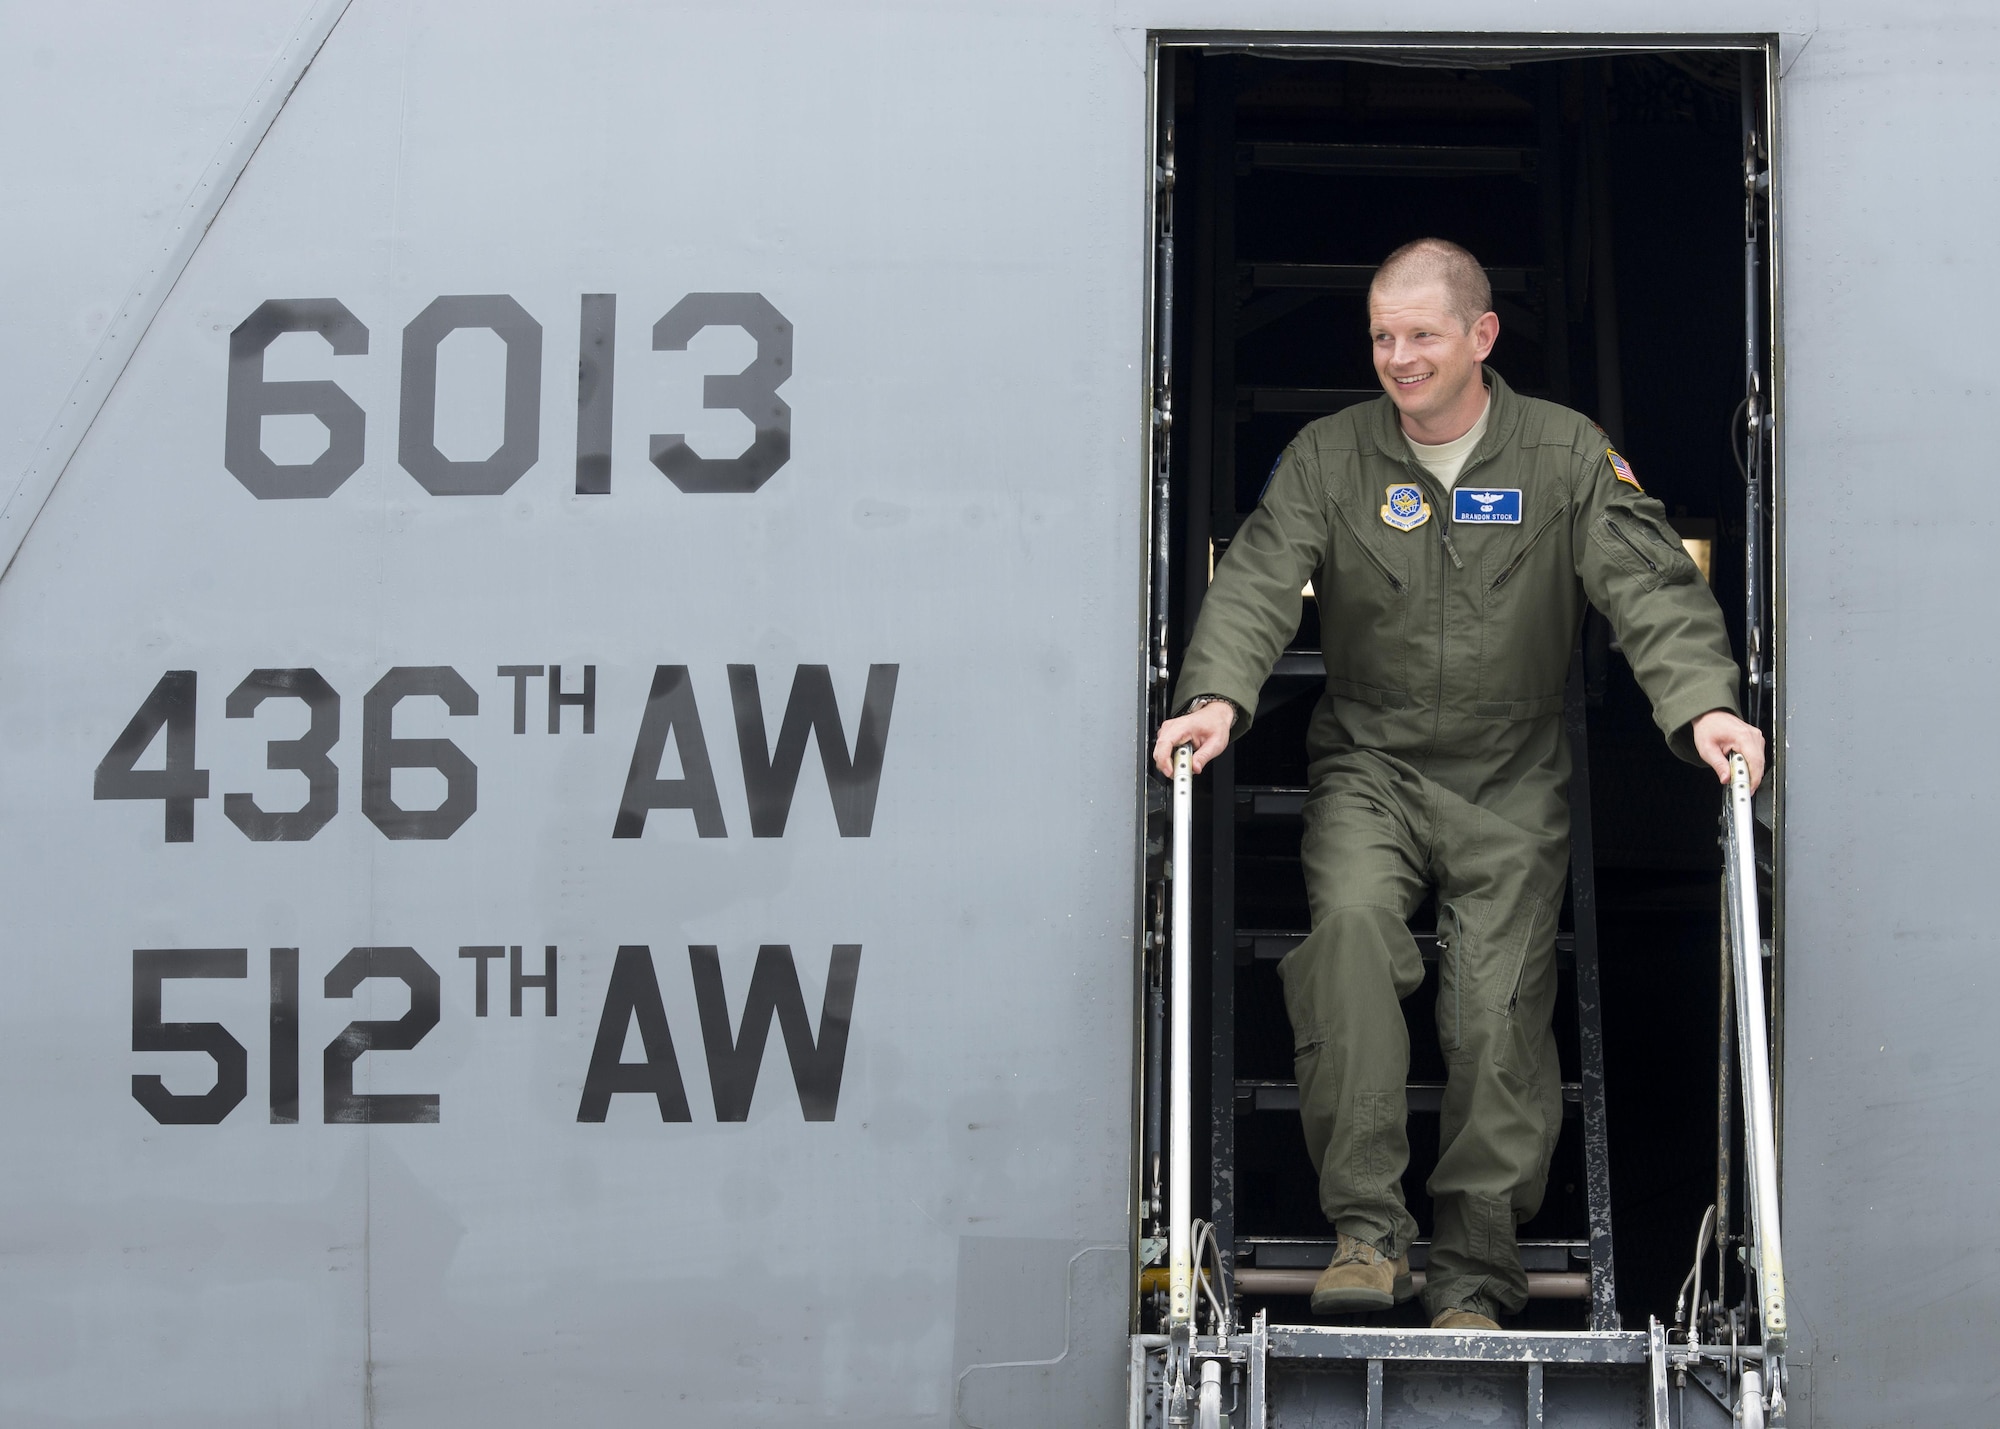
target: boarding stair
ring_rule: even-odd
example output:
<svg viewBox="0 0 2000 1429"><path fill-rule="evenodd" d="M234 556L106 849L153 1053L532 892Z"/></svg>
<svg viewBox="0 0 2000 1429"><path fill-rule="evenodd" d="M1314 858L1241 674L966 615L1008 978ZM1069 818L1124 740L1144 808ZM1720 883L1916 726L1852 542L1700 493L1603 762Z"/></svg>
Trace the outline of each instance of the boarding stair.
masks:
<svg viewBox="0 0 2000 1429"><path fill-rule="evenodd" d="M1655 1429L1784 1423L1786 1324L1755 831L1747 768L1735 755L1723 823L1725 926L1744 1117L1743 1168L1749 1214L1741 1258L1746 1293L1740 1305L1722 1305L1720 1271L1705 1297L1702 1284L1715 1218L1703 1224L1677 1324L1621 1328L1613 1301L1589 1297L1588 1324L1576 1329L1458 1332L1406 1326L1288 1323L1264 1304L1244 1321L1241 1302L1257 1293L1259 1266L1226 1271L1214 1224L1193 1219L1193 1011L1200 998L1192 953L1193 783L1187 745L1178 750L1171 804L1168 953L1165 958L1166 1228L1164 1240L1165 1332L1134 1335L1130 1346L1130 1429L1224 1429L1376 1429L1443 1422L1536 1426L1633 1424ZM1607 1240L1600 1259L1586 1250L1593 1290L1610 1279L1608 1208L1591 1230ZM1266 1293L1307 1291L1317 1268L1308 1262ZM1581 968L1594 953L1591 937L1572 934L1572 957ZM1601 1146L1585 1153L1594 1178L1605 1179Z"/></svg>

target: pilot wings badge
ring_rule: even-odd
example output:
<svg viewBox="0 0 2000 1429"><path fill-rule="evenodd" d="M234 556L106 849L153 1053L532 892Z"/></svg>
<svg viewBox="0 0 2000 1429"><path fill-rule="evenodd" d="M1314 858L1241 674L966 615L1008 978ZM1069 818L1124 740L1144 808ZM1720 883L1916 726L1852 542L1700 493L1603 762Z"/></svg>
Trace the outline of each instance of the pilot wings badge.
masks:
<svg viewBox="0 0 2000 1429"><path fill-rule="evenodd" d="M1420 487L1414 484L1393 484L1386 488L1386 503L1380 510L1381 519L1392 528L1407 531L1419 527L1430 519L1431 511Z"/></svg>

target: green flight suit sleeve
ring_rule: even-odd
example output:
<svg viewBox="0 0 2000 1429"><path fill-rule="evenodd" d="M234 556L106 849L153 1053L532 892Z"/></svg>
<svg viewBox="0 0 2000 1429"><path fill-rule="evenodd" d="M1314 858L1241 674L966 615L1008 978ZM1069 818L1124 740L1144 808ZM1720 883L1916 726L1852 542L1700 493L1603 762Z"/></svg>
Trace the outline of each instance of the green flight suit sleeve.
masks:
<svg viewBox="0 0 2000 1429"><path fill-rule="evenodd" d="M1285 449L1258 508L1241 528L1218 563L1185 657L1171 708L1177 712L1198 695L1213 694L1227 697L1240 710L1231 737L1239 740L1252 724L1262 686L1301 619L1303 586L1319 568L1326 553L1331 517L1311 444L1302 436Z"/></svg>
<svg viewBox="0 0 2000 1429"><path fill-rule="evenodd" d="M1583 469L1575 506L1572 548L1589 601L1609 618L1624 654L1653 707L1655 721L1677 757L1697 764L1690 726L1693 720L1714 708L1740 713L1737 693L1740 671L1732 654L1722 614L1706 582L1674 532L1661 503L1619 477L1602 444L1580 453Z"/></svg>

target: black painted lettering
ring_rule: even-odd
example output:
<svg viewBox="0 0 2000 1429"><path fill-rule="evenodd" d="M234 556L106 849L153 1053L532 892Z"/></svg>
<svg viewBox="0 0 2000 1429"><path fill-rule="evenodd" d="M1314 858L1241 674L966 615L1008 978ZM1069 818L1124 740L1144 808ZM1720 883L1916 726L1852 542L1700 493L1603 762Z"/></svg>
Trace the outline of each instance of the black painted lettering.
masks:
<svg viewBox="0 0 2000 1429"><path fill-rule="evenodd" d="M209 771L194 768L196 753L196 671L182 670L165 672L95 769L93 796L99 800L162 800L164 813L165 842L192 842L194 801L208 797ZM165 732L163 768L156 770L139 770L136 764L163 728Z"/></svg>
<svg viewBox="0 0 2000 1429"><path fill-rule="evenodd" d="M700 838L726 837L726 827L687 666L657 666L614 825L613 838L641 838L649 812L656 809L690 809ZM661 779L658 775L669 733L675 738L683 773L680 779Z"/></svg>
<svg viewBox="0 0 2000 1429"><path fill-rule="evenodd" d="M714 946L693 945L689 953L717 1120L743 1122L748 1116L772 1018L779 1024L806 1121L833 1121L842 1078L861 950L858 944L835 945L830 960L817 1038L809 1020L791 949L786 945L763 945L759 950L744 1003L739 1031L732 1033L718 950Z"/></svg>
<svg viewBox="0 0 2000 1429"><path fill-rule="evenodd" d="M541 677L544 673L544 667L540 665L510 665L497 667L498 676L512 679L514 683L513 698L513 732L517 735L525 734L527 705L526 684L528 679Z"/></svg>
<svg viewBox="0 0 2000 1429"><path fill-rule="evenodd" d="M224 466L258 499L324 498L361 467L364 455L365 414L349 395L332 381L265 381L265 351L280 334L316 331L338 356L368 353L369 332L342 303L332 299L266 300L231 333L225 425ZM327 428L328 446L311 464L280 464L272 461L261 448L263 417L277 415L310 415Z"/></svg>
<svg viewBox="0 0 2000 1429"><path fill-rule="evenodd" d="M776 391L791 375L793 336L791 325L760 293L689 293L654 325L652 343L654 351L685 351L692 337L708 327L738 327L755 339L757 350L752 362L738 374L708 374L704 380L704 408L741 411L753 424L754 434L749 446L736 457L709 459L697 456L683 434L656 434L651 437L650 459L680 490L690 493L747 493L759 489L789 458L791 410Z"/></svg>
<svg viewBox="0 0 2000 1429"><path fill-rule="evenodd" d="M578 1122L605 1122L612 1096L623 1092L655 1095L662 1122L686 1122L692 1120L650 951L645 945L629 945L618 948L577 1113ZM627 1032L636 1017L645 1059L642 1063L625 1063L620 1060Z"/></svg>
<svg viewBox="0 0 2000 1429"><path fill-rule="evenodd" d="M409 988L410 1007L398 1020L352 1020L323 1051L323 1119L328 1124L437 1123L440 1118L440 1096L435 1093L355 1093L354 1068L360 1057L372 1051L413 1049L439 1021L441 1002L440 975L411 947L361 947L352 949L324 978L325 997L348 999L362 982L372 978L399 979Z"/></svg>
<svg viewBox="0 0 2000 1429"><path fill-rule="evenodd" d="M138 1052L190 1051L208 1054L215 1063L216 1081L206 1094L176 1094L168 1092L160 1075L136 1074L131 1077L131 1094L158 1123L173 1125L211 1125L220 1123L247 1095L247 1050L220 1023L162 1022L162 983L167 978L241 979L247 977L247 949L141 949L133 951L132 1051Z"/></svg>
<svg viewBox="0 0 2000 1429"><path fill-rule="evenodd" d="M306 734L296 739L268 741L265 765L271 770L295 770L307 776L308 794L300 809L266 813L248 793L225 794L224 813L248 838L260 841L301 841L311 839L338 811L338 769L327 755L339 738L340 704L338 695L315 669L258 669L247 676L227 697L225 712L227 718L250 718L267 699L294 698L306 704L311 722Z"/></svg>
<svg viewBox="0 0 2000 1429"><path fill-rule="evenodd" d="M584 665L581 690L572 694L561 689L561 665L550 665L548 677L548 733L553 734L560 733L560 712L565 705L581 707L582 731L586 734L594 733L596 678L594 665Z"/></svg>
<svg viewBox="0 0 2000 1429"><path fill-rule="evenodd" d="M558 957L556 945L545 945L544 972L540 975L525 975L523 969L523 950L518 944L509 948L510 972L510 1016L518 1018L522 1015L524 989L541 988L544 994L544 1016L551 1017L557 1016L557 977Z"/></svg>
<svg viewBox="0 0 2000 1429"><path fill-rule="evenodd" d="M809 731L815 735L841 837L867 837L871 833L899 667L891 663L871 665L851 759L827 665L798 665L774 752L770 750L755 665L729 665L728 671L753 838L778 837L784 833L801 770Z"/></svg>
<svg viewBox="0 0 2000 1429"><path fill-rule="evenodd" d="M270 1041L268 1057L270 1122L274 1124L297 1124L299 1120L299 1027L300 1009L299 950L295 948L273 948L269 950L269 1029Z"/></svg>
<svg viewBox="0 0 2000 1429"><path fill-rule="evenodd" d="M392 667L364 697L362 806L365 814L388 837L399 841L448 839L477 809L477 770L472 760L450 740L438 738L396 738L393 733L394 712L399 701L416 696L432 696L442 701L451 716L470 716L478 713L478 695L452 667ZM392 792L392 771L399 768L435 768L445 777L448 792L440 805L430 810L406 810L395 802Z"/></svg>
<svg viewBox="0 0 2000 1429"><path fill-rule="evenodd" d="M488 1014L489 1000L488 963L506 954L506 947L498 945L485 946L467 946L459 948L460 959L475 959L475 1017L485 1018ZM515 997L518 1012L518 991Z"/></svg>
<svg viewBox="0 0 2000 1429"><path fill-rule="evenodd" d="M576 494L607 494L610 488L615 360L616 297L612 294L584 294L581 300L579 343L575 488Z"/></svg>
<svg viewBox="0 0 2000 1429"><path fill-rule="evenodd" d="M511 296L496 294L438 297L405 327L403 336L399 459L404 468L432 495L491 495L506 492L538 459L542 338L542 327ZM486 328L500 337L506 348L503 441L491 456L481 461L452 461L435 446L438 349L446 335L463 328Z"/></svg>

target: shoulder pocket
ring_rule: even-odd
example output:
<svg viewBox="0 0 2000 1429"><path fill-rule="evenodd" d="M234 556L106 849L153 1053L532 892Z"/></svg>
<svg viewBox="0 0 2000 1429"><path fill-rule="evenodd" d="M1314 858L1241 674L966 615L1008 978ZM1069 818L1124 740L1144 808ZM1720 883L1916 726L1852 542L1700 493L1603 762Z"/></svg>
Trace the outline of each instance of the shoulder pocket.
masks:
<svg viewBox="0 0 2000 1429"><path fill-rule="evenodd" d="M1677 539L1663 534L1653 521L1627 508L1607 512L1592 525L1592 538L1600 549L1647 590L1687 583L1699 574Z"/></svg>

